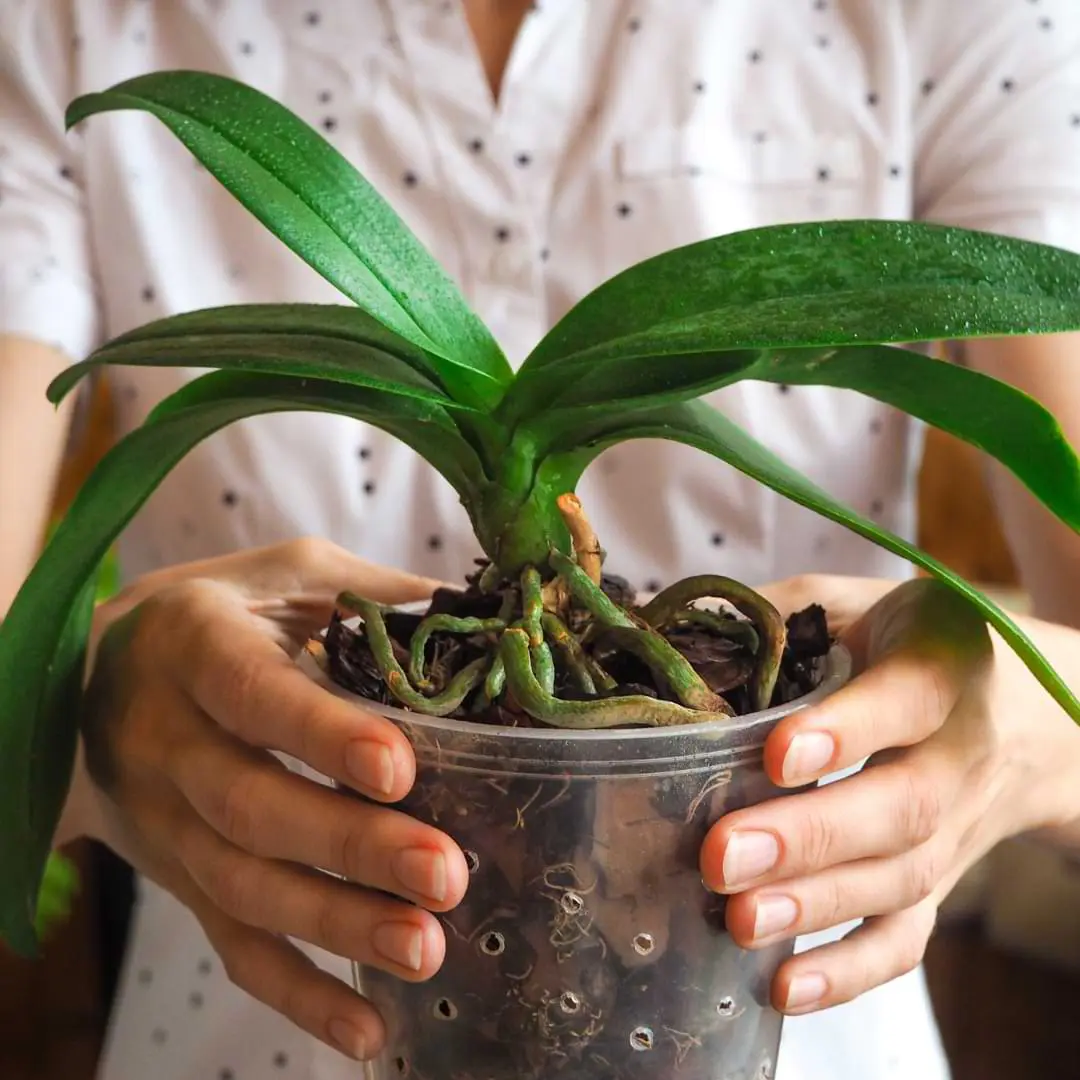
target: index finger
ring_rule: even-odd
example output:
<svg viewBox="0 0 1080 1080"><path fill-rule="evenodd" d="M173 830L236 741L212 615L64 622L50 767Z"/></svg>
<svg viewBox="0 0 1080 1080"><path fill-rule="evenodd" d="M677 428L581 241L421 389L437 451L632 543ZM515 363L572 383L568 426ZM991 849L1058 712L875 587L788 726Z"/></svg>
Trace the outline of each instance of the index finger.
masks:
<svg viewBox="0 0 1080 1080"><path fill-rule="evenodd" d="M412 788L416 765L408 738L389 720L359 708L316 685L277 644L234 591L209 581L183 585L176 600L183 612L181 640L166 654L172 678L197 706L223 728L250 745L291 755L323 774L379 800L398 801Z"/></svg>
<svg viewBox="0 0 1080 1080"><path fill-rule="evenodd" d="M865 614L841 640L852 652L858 676L817 706L793 713L776 725L765 744L764 763L770 779L783 786L798 786L816 781L831 772L852 768L875 753L922 743L942 726L969 685L993 657L991 640L982 619L963 599L937 583L920 579L896 588Z"/></svg>

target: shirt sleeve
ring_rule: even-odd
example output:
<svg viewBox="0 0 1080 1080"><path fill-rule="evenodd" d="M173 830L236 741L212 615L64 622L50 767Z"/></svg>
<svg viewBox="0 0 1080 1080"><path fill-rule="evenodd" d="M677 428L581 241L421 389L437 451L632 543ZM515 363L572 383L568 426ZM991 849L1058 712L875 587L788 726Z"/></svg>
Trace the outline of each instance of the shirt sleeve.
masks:
<svg viewBox="0 0 1080 1080"><path fill-rule="evenodd" d="M964 0L958 4L937 0L907 0L914 127L915 213L917 219L1001 233L1080 251L1080 3L1023 2L1019 0Z"/></svg>
<svg viewBox="0 0 1080 1080"><path fill-rule="evenodd" d="M65 133L63 115L74 85L75 60L79 46L68 5L52 0L5 0L0 5L0 333L29 337L57 347L79 360L99 341L100 319L96 297L84 191L81 145L78 135Z"/></svg>

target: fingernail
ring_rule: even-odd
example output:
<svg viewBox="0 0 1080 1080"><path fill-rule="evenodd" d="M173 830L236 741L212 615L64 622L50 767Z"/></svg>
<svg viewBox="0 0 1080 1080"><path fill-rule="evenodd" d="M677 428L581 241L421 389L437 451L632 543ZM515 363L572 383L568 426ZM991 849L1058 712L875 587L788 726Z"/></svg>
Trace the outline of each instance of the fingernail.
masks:
<svg viewBox="0 0 1080 1080"><path fill-rule="evenodd" d="M388 922L375 928L372 939L375 950L387 960L413 971L419 971L422 965L423 953L423 933L413 924L401 922Z"/></svg>
<svg viewBox="0 0 1080 1080"><path fill-rule="evenodd" d="M440 902L445 900L448 891L446 859L441 852L427 848L409 848L396 853L392 860L392 869L400 884L408 891Z"/></svg>
<svg viewBox="0 0 1080 1080"><path fill-rule="evenodd" d="M827 988L827 981L821 973L809 973L794 976L790 984L785 1007L786 1011L805 1009L818 1003L825 995Z"/></svg>
<svg viewBox="0 0 1080 1080"><path fill-rule="evenodd" d="M825 732L806 732L795 736L790 744L782 765L782 776L785 783L806 782L816 778L834 758L836 746L832 736Z"/></svg>
<svg viewBox="0 0 1080 1080"><path fill-rule="evenodd" d="M365 788L387 795L392 791L394 780L394 763L389 749L384 743L362 740L356 740L347 745L345 753L346 767L355 780Z"/></svg>
<svg viewBox="0 0 1080 1080"><path fill-rule="evenodd" d="M754 879L769 871L776 863L779 857L779 844L775 836L768 831L735 831L728 840L723 861L723 876L725 885L729 888Z"/></svg>
<svg viewBox="0 0 1080 1080"><path fill-rule="evenodd" d="M796 903L790 897L782 895L760 896L755 905L754 940L761 940L782 932L792 926L797 918L798 910Z"/></svg>
<svg viewBox="0 0 1080 1080"><path fill-rule="evenodd" d="M367 1043L363 1034L355 1025L348 1021L339 1019L332 1019L328 1025L328 1032L332 1041L346 1054L358 1060L364 1060L367 1055Z"/></svg>

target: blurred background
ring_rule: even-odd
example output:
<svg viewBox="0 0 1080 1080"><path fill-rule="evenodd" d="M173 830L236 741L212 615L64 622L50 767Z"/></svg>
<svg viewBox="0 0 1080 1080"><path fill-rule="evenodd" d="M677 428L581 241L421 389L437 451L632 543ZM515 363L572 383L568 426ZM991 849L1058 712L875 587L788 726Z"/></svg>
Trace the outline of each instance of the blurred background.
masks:
<svg viewBox="0 0 1080 1080"><path fill-rule="evenodd" d="M956 1080L1080 1080L1080 867L1034 845L1016 841L1001 846L960 883L943 912L926 960L933 999ZM86 842L69 850L82 884L69 918L56 922L39 962L23 961L0 949L0 1080L93 1080L125 939L131 885L123 868L108 851ZM1024 610L1025 600L984 487L977 453L946 436L930 431L921 479L922 546L1013 609ZM111 435L111 402L101 384L84 406L72 440L57 509L63 506Z"/></svg>

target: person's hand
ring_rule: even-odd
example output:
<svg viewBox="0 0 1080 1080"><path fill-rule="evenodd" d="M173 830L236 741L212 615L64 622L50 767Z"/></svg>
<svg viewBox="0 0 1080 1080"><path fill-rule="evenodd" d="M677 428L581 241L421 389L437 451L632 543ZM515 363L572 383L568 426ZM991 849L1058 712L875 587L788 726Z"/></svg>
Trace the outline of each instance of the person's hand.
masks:
<svg viewBox="0 0 1080 1080"><path fill-rule="evenodd" d="M412 981L427 978L439 968L445 951L442 929L432 912L450 910L464 894L468 873L463 854L447 836L398 812L348 796L292 773L270 751L284 752L377 801L398 800L412 787L415 768L411 748L396 726L317 687L292 661L308 634L327 623L336 593L345 587L390 604L427 598L437 583L374 566L325 542L301 541L151 574L98 613L104 629L89 685L82 745L102 824L93 831L194 912L233 982L310 1033L354 1057L366 1057L378 1051L385 1035L377 1011L342 982L317 967L286 938L298 939Z"/></svg>
<svg viewBox="0 0 1080 1080"><path fill-rule="evenodd" d="M783 963L771 987L774 1006L787 1014L799 1014L843 1003L914 968L923 957L939 905L964 872L1001 839L1030 830L1061 826L1080 817L1080 732L1004 643L950 589L923 579L890 590L883 582L814 576L782 583L764 591L785 613L818 599L835 618L856 665L854 680L824 702L786 718L772 732L765 746L765 771L781 787L799 787L870 758L863 771L832 783L731 813L710 830L700 856L705 885L727 895L727 926L737 944L752 949L863 917L866 921L842 940L800 954ZM1080 670L1080 632L1024 618L1023 627L1068 681Z"/></svg>

